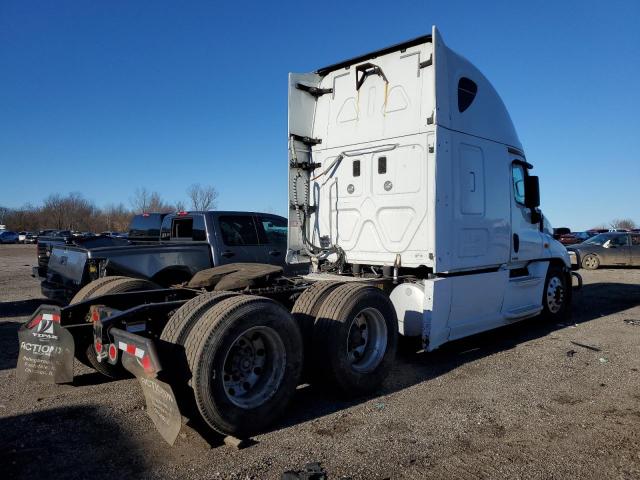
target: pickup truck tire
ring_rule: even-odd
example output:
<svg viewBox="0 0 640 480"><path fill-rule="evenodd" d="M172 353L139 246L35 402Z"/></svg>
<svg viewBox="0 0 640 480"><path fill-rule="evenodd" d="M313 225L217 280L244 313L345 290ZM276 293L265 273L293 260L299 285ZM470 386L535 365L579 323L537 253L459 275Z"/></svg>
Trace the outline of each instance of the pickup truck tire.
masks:
<svg viewBox="0 0 640 480"><path fill-rule="evenodd" d="M155 283L146 280L120 276L107 276L91 282L77 292L71 301L72 304L87 300L99 296L109 294L140 290L148 290L159 288ZM87 341L83 341L76 345L76 359L82 363L109 378L114 379L126 378L131 375L119 364L113 365L106 362L98 362L91 337L90 337Z"/></svg>
<svg viewBox="0 0 640 480"><path fill-rule="evenodd" d="M315 378L337 388L346 395L355 396L371 393L379 387L388 375L395 359L398 337L398 326L395 310L388 296L376 287L360 283L346 283L332 290L321 306L314 325L312 357L311 361Z"/></svg>
<svg viewBox="0 0 640 480"><path fill-rule="evenodd" d="M283 413L294 394L299 381L303 362L302 341L300 331L291 314L277 302L267 298L244 295L239 295L222 301L206 312L199 320L191 332L185 346L193 373L192 384L197 407L205 422L213 429L223 434L244 438L264 429Z"/></svg>
<svg viewBox="0 0 640 480"><path fill-rule="evenodd" d="M295 302L291 312L301 331L304 347L305 359L304 374L310 373L311 367L310 361L311 357L309 354L311 351L313 339L313 327L319 310L326 297L336 288L343 283L335 282L320 281L313 284L302 293Z"/></svg>

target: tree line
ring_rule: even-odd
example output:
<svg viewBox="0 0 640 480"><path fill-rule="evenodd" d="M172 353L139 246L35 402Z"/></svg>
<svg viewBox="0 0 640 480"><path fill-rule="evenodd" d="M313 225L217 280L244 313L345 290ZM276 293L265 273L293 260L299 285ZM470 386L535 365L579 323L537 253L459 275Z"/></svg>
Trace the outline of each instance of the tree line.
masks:
<svg viewBox="0 0 640 480"><path fill-rule="evenodd" d="M133 215L148 212L166 213L187 210L187 204L182 201L172 203L164 200L160 193L142 188L137 188L127 207L124 203L112 204L100 208L93 202L83 197L80 193L74 192L64 195L57 193L51 194L39 205L27 204L19 208L9 208L0 206L0 224L6 225L8 229L16 231L35 231L49 229L96 232L109 231L127 231ZM212 210L217 208L218 193L214 187L194 183L186 191L191 210Z"/></svg>
<svg viewBox="0 0 640 480"><path fill-rule="evenodd" d="M638 228L636 223L631 219L615 219L610 222L608 226L605 224L601 224L596 226L592 228L592 230L611 229L615 229L632 230Z"/></svg>

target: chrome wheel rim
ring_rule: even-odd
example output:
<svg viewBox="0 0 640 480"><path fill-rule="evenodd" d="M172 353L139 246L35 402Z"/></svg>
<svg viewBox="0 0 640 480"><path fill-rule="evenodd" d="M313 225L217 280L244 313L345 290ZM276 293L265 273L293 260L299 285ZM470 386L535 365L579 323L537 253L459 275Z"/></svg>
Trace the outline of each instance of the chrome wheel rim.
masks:
<svg viewBox="0 0 640 480"><path fill-rule="evenodd" d="M356 315L351 322L347 338L347 355L352 369L359 373L368 373L374 370L381 362L386 351L388 334L387 329L386 322L381 312L374 308L365 308Z"/></svg>
<svg viewBox="0 0 640 480"><path fill-rule="evenodd" d="M597 267L598 263L597 258L592 255L588 255L584 260L585 266L588 268L593 269Z"/></svg>
<svg viewBox="0 0 640 480"><path fill-rule="evenodd" d="M548 284L546 293L547 305L548 308L551 313L558 313L561 309L563 305L564 301L564 288L561 280L557 277L552 277Z"/></svg>
<svg viewBox="0 0 640 480"><path fill-rule="evenodd" d="M255 408L263 404L277 392L284 376L286 365L286 351L282 340L277 332L270 327L261 326L248 329L237 337L227 352L224 362L222 383L227 398L235 405L244 409L250 409Z"/></svg>

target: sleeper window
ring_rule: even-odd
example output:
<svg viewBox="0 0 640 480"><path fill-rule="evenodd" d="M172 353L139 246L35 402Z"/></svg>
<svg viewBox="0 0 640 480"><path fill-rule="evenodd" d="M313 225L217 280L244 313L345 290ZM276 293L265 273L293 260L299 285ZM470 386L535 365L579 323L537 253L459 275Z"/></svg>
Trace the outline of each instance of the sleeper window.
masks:
<svg viewBox="0 0 640 480"><path fill-rule="evenodd" d="M473 102L475 98L478 88L476 83L470 79L465 77L459 78L458 87L458 108L461 113L468 109Z"/></svg>

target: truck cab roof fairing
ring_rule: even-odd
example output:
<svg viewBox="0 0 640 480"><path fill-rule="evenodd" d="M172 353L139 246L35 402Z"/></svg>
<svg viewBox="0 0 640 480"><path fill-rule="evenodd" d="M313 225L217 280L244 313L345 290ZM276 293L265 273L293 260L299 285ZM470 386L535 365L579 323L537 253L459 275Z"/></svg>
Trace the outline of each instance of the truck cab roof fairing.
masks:
<svg viewBox="0 0 640 480"><path fill-rule="evenodd" d="M404 50L411 47L425 43L430 43L432 40L432 35L424 35L407 41L392 45L388 47L381 49L362 55L318 69L315 73L321 76L324 76L333 71L343 68L347 68L352 65L358 64L392 52Z"/></svg>
<svg viewBox="0 0 640 480"><path fill-rule="evenodd" d="M437 28L434 26L432 35L435 51L434 65L436 70L436 103L437 107L436 124L450 129L502 143L522 151L523 149L510 116L500 96L485 76L469 61L446 46ZM472 80L477 86L477 91L470 105L460 113L458 106L458 91L459 83L462 78Z"/></svg>
<svg viewBox="0 0 640 480"><path fill-rule="evenodd" d="M334 71L350 67L396 51L402 51L411 47L425 43L433 43L436 54L433 64L436 70L436 103L437 107L436 124L447 128L494 141L523 150L511 118L500 96L485 76L468 60L447 47L437 28L433 26L431 35L425 35L359 56L318 69L315 74L323 77ZM477 93L469 106L461 112L458 108L458 87L461 78L472 80L477 86Z"/></svg>

